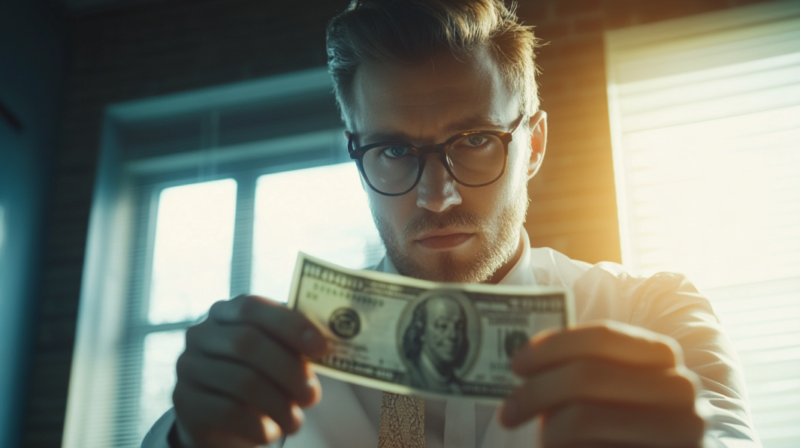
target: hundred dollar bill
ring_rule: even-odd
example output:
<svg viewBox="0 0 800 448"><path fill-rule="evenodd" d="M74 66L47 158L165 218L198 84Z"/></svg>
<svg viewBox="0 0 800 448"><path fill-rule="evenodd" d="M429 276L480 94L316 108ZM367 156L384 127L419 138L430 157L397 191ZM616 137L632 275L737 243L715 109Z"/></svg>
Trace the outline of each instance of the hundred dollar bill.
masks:
<svg viewBox="0 0 800 448"><path fill-rule="evenodd" d="M299 253L288 305L306 316L325 332L332 348L326 357L310 360L318 373L348 382L390 392L444 398L457 396L483 402L498 403L523 381L511 371L510 362L514 352L532 336L542 330L564 328L574 322L572 295L566 288L526 286L522 287L470 284L438 283L378 272L351 270Z"/></svg>

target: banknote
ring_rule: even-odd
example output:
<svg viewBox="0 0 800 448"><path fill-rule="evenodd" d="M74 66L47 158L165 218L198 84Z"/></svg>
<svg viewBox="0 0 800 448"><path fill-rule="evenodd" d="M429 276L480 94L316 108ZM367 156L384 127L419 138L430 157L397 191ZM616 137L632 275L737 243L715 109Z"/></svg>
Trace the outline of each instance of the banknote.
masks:
<svg viewBox="0 0 800 448"><path fill-rule="evenodd" d="M541 330L564 328L574 322L572 293L566 288L529 286L519 287L472 284L438 283L378 272L351 270L299 253L288 305L306 316L325 332L332 349L324 358L310 360L318 373L351 383L396 393L446 398L455 396L481 402L498 403L523 381L511 371L511 359L517 349Z"/></svg>

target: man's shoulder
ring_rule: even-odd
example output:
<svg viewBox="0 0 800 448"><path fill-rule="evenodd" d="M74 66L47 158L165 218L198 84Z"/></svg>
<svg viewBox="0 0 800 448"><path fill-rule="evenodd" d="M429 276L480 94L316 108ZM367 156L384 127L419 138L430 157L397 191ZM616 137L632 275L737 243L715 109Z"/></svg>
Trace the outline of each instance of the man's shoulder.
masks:
<svg viewBox="0 0 800 448"><path fill-rule="evenodd" d="M530 248L530 263L536 277L537 283L544 286L561 285L572 287L578 282L593 278L599 281L619 281L629 279L634 277L627 268L616 262L605 261L592 263L574 259L554 249L546 247Z"/></svg>
<svg viewBox="0 0 800 448"><path fill-rule="evenodd" d="M533 248L531 252L531 263L539 285L563 285L573 289L579 321L594 319L610 319L639 324L643 326L656 320L673 306L701 309L704 313L714 315L707 300L683 274L669 272L661 272L645 276L635 274L621 264L613 262L590 263L574 260L559 252L549 248Z"/></svg>

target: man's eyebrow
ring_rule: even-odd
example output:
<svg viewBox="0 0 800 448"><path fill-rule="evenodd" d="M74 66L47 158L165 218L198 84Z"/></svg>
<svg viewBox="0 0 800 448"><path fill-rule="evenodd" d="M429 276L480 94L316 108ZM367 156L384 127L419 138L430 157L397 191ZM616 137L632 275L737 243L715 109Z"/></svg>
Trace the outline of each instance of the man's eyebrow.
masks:
<svg viewBox="0 0 800 448"><path fill-rule="evenodd" d="M475 115L452 123L446 127L446 131L455 133L473 130L495 130L503 128L504 126L496 122L490 117L486 115Z"/></svg>
<svg viewBox="0 0 800 448"><path fill-rule="evenodd" d="M485 115L475 115L449 124L444 128L447 135L442 138L449 138L450 134L454 135L460 132L475 130L502 130L504 126L495 122L494 120ZM409 134L399 131L391 131L389 132L378 132L366 134L361 138L366 142L409 142L414 139Z"/></svg>
<svg viewBox="0 0 800 448"><path fill-rule="evenodd" d="M361 137L364 141L372 143L373 142L410 142L412 139L412 137L402 132L396 131L398 132L378 132L366 134L362 137Z"/></svg>

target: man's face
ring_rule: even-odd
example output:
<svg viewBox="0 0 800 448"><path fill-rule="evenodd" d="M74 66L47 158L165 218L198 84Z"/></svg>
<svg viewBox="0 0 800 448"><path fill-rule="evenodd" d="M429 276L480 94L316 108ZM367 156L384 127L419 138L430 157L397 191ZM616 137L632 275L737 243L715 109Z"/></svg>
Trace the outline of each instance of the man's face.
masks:
<svg viewBox="0 0 800 448"><path fill-rule="evenodd" d="M466 187L456 182L435 155L429 155L420 181L412 191L401 196L384 196L365 186L373 215L391 260L401 274L436 281L467 282L497 281L497 273L507 269L520 253L520 232L527 208L527 184L530 156L530 134L523 122L509 146L509 156L505 174L495 183L482 187ZM422 63L384 62L366 63L359 67L355 78L352 103L351 124L359 145L387 141L405 141L419 147L443 142L457 133L472 130L496 130L509 132L520 116L520 102L504 85L500 71L488 49L481 49L468 56L456 57L450 53L437 54Z"/></svg>
<svg viewBox="0 0 800 448"><path fill-rule="evenodd" d="M459 306L454 300L447 298L433 298L426 303L426 324L422 339L423 351L438 365L443 363L448 364L452 363L457 356L463 343L464 328L464 316Z"/></svg>

